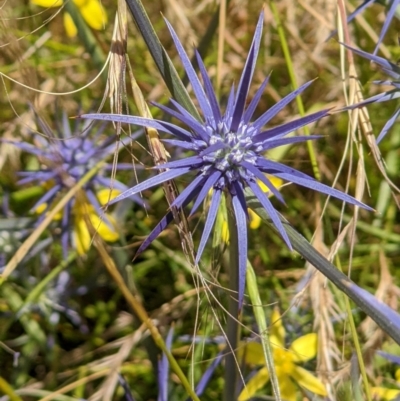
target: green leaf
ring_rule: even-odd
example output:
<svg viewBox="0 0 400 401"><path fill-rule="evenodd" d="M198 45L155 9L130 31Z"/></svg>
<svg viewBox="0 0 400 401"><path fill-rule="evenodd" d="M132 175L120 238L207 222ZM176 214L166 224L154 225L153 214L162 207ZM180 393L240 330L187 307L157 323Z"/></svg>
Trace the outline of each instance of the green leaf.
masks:
<svg viewBox="0 0 400 401"><path fill-rule="evenodd" d="M246 394L250 396L270 378L276 400L281 400L280 390L275 368L270 340L264 312L260 295L258 289L255 272L249 261L247 264L246 279L249 296L252 304L255 317L259 330L261 338L261 344L266 364L267 370L261 369L251 382L248 383L248 389L243 391L240 400L247 399Z"/></svg>
<svg viewBox="0 0 400 401"><path fill-rule="evenodd" d="M126 0L135 22L153 58L155 63L173 98L189 111L193 116L199 120L202 120L198 112L179 77L177 72L164 48L161 43L154 29L140 0Z"/></svg>

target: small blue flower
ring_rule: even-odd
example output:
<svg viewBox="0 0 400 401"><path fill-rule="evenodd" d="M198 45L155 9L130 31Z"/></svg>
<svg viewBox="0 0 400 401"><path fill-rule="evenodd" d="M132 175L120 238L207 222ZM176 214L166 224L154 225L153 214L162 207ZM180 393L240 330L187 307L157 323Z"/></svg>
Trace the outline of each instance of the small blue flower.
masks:
<svg viewBox="0 0 400 401"><path fill-rule="evenodd" d="M160 109L186 125L188 129L164 121L132 116L109 114L86 114L83 118L123 122L146 127L151 127L169 134L177 138L164 140L167 143L190 151L195 155L179 160L170 162L153 168L168 170L135 186L114 199L113 203L154 186L192 172L196 173L190 184L182 191L171 206L179 208L187 205L193 200L191 215L198 209L212 188L210 205L195 262L199 262L213 226L223 193L230 197L235 216L239 241L239 303L242 304L245 282L247 255L247 223L248 215L244 190L249 187L265 209L287 245L291 249L290 241L280 219L268 196L259 185L258 181L264 184L277 199L284 203L282 196L267 177L265 173L335 197L347 202L363 207L368 208L350 196L320 183L313 178L281 163L266 159L264 155L266 151L283 145L296 143L319 138L317 135L284 137L294 131L329 114L329 110L323 110L284 124L270 128L265 127L284 107L309 86L311 82L305 84L282 99L254 121L251 122L255 110L268 82L267 77L246 108L246 101L256 62L262 34L263 13L260 14L252 43L237 90L232 86L224 115L219 106L213 88L200 55L196 52L197 60L203 82L203 87L190 61L171 25L166 22L202 112L203 121L198 121L176 101L171 99L174 109L157 104ZM140 252L146 248L173 219L172 213L168 212L137 251Z"/></svg>
<svg viewBox="0 0 400 401"><path fill-rule="evenodd" d="M389 10L387 15L383 26L377 43L373 54L376 55L379 47L387 31L392 20L396 13L397 6L400 6L400 0L386 0L385 3ZM369 6L374 3L382 3L382 0L364 0L362 4L352 13L349 16L347 20L348 23L352 21L355 17L363 11ZM399 16L399 13L396 14Z"/></svg>
<svg viewBox="0 0 400 401"><path fill-rule="evenodd" d="M102 139L102 128L91 138L89 134L89 124L85 124L80 128L77 123L73 133L68 120L64 113L62 125L58 130L58 136L55 135L44 121L38 118L38 122L44 134L35 136L35 146L24 142L8 141L22 150L38 157L42 169L34 171L24 171L17 174L22 178L17 182L21 185L35 182L43 186L46 192L35 204L31 210L37 213L41 213L37 225L44 219L46 214L60 198L60 193L71 188L98 163L114 153L116 137L112 136ZM114 241L120 237L114 226L112 216L106 214L100 209L109 199L104 193L105 188L110 196L109 188L113 188L117 194L127 190L125 185L104 175L104 173L112 169L112 164L105 164L82 188L86 198L85 203L75 198L71 199L65 206L61 216L61 239L64 256L67 256L68 246L71 242L81 255L88 250L90 243L90 234L85 222L85 216L89 217L94 227L103 239ZM121 163L117 165L117 169L131 169L133 165ZM143 204L138 196L134 196L133 200ZM104 223L100 220L99 215L104 215Z"/></svg>
<svg viewBox="0 0 400 401"><path fill-rule="evenodd" d="M380 66L384 72L394 79L393 80L377 81L373 81L374 84L389 86L390 84L394 89L376 95L354 105L348 107L345 109L352 109L364 106L373 103L379 103L399 98L400 96L400 67L384 58L356 49L342 43L342 45L359 55ZM376 141L379 145L380 142L388 132L400 115L400 107L398 107L394 113L386 123L380 133Z"/></svg>

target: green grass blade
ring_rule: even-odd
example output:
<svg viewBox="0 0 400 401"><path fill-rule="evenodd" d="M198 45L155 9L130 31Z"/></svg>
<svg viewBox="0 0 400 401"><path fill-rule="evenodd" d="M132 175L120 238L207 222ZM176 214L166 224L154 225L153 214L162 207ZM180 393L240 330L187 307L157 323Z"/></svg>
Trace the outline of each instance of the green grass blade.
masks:
<svg viewBox="0 0 400 401"><path fill-rule="evenodd" d="M15 317L15 320L19 321L23 327L26 333L32 341L27 343L27 347L30 349L36 349L39 345L44 351L46 348L46 343L47 339L45 333L40 326L39 323L26 314L21 316L17 320L16 313L22 307L23 301L19 293L10 285L6 284L1 287L0 297L7 300L9 306Z"/></svg>
<svg viewBox="0 0 400 401"><path fill-rule="evenodd" d="M0 391L5 395L9 397L7 398L11 401L22 401L22 398L14 392L13 388L10 385L5 379L0 376Z"/></svg>
<svg viewBox="0 0 400 401"><path fill-rule="evenodd" d="M285 32L277 9L274 1L270 1L270 7L277 25L277 30L278 32L288 71L292 84L294 90L298 88L298 86L296 78L288 44L286 40ZM315 178L320 181L321 178L313 145L312 141L307 141L307 146ZM297 107L301 116L305 116L305 111L301 96L299 94L296 98ZM307 126L303 127L305 135L310 135L309 128Z"/></svg>
<svg viewBox="0 0 400 401"><path fill-rule="evenodd" d="M200 116L185 88L179 76L168 55L162 45L154 29L140 0L126 0L135 22L144 39L154 61L173 98L179 102L184 107L197 119L201 120Z"/></svg>
<svg viewBox="0 0 400 401"><path fill-rule="evenodd" d="M265 316L262 305L261 299L258 288L255 272L250 262L248 260L247 266L246 277L247 287L254 314L259 330L263 351L273 390L276 400L281 400L279 385L276 374L271 345L269 339Z"/></svg>
<svg viewBox="0 0 400 401"><path fill-rule="evenodd" d="M29 293L24 302L21 306L16 314L18 316L22 315L29 306L37 300L45 289L48 284L58 276L61 272L63 270L74 260L75 260L77 256L77 252L73 252L68 255L67 259L61 262L58 266L51 270L49 274L34 287Z"/></svg>
<svg viewBox="0 0 400 401"><path fill-rule="evenodd" d="M358 363L357 368L352 369L351 379L354 396L354 401L361 401L360 397L361 395L361 389L358 380L359 376L359 372L361 372L362 381L364 386L367 401L371 401L371 393L366 370L359 338L357 332L356 326L349 299L348 297L344 296L345 306L351 334L355 349L356 353L357 363ZM337 255L336 261L338 268L342 271L340 259ZM356 362L352 361L352 367L356 366ZM357 375L355 370L359 371Z"/></svg>

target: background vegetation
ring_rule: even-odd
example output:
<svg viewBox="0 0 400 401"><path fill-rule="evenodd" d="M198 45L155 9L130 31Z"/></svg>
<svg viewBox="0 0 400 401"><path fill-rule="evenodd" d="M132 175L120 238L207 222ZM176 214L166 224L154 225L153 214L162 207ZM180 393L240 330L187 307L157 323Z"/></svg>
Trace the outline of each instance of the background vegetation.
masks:
<svg viewBox="0 0 400 401"><path fill-rule="evenodd" d="M56 218L34 241L28 253L20 246L37 229L38 211L29 211L47 190L40 182L18 185L18 172L48 168L39 157L9 142L16 141L41 147L41 135L51 143L60 141L63 113L71 117L96 110L143 114L142 96L155 119L164 117L149 101L167 104L170 95L124 2L102 0L104 15L99 26L91 27L86 23L97 16L95 7L85 12L85 1L66 2L60 7L45 8L34 1L3 1L0 8L0 69L2 81L0 104L0 197L2 206L0 224L0 265L6 265L15 254L24 256L0 283L0 388L1 400L113 400L156 400L162 387L156 370L161 354L144 322L146 314L164 339L172 326L175 333L170 351L190 382L196 384L224 348L225 308L228 302L227 243L223 216L204 253L201 269L216 299L206 296L185 254L177 228L171 224L145 252L133 260L136 249L169 208L161 186L144 192L145 208L128 200L108 208L116 222L118 240L106 243L94 241L84 254L71 242L65 258L60 240L60 223ZM265 17L260 53L250 91L252 96L268 74L271 79L255 113L259 115L301 84L318 77L300 99L286 107L272 123L276 125L327 107L337 109L383 91L370 82L386 78L372 63L348 52L330 34L337 29L350 45L372 53L386 15L385 7L374 3L350 24L341 25L337 7L352 11L358 2L329 0L233 1L220 4L214 1L167 0L143 3L151 23L182 78L184 73L162 15L171 23L190 55L193 45L199 47L222 104L226 103L231 84L240 78L260 10L264 7ZM388 185L388 178L397 186L400 131L397 124L377 147L374 139L397 107L395 101L370 105L358 115L338 112L309 127L310 131L324 136L313 144L277 148L267 155L351 194L377 210L376 214L343 206L338 202L289 183L280 188L287 206L271 199L277 210L325 256L363 288L397 311L398 303L400 224L398 210L398 192ZM304 334L317 333L318 345L316 357L301 364L324 384L327 393L318 397L297 384L293 399L394 399L399 392L384 393L383 388L398 389L396 364L378 355L377 350L400 356L399 347L368 317L356 307L348 307L346 297L301 257L287 249L280 237L263 223L249 230L249 259L256 274L258 289L268 325L274 310L279 310L286 333L284 350ZM138 167L109 170L108 176L130 186L147 178L154 163L145 135L129 142L129 126L104 125L100 140L119 134L108 163L134 164ZM394 17L379 54L395 63L399 56L397 36L399 23ZM200 399L222 399L225 366L220 362ZM251 300L246 296L241 318L242 326L241 340L258 337ZM174 369L167 377L169 400L185 400L188 396ZM189 218L189 227L197 247L204 224L204 211ZM77 35L71 37L62 17L68 11L78 28ZM361 342L364 380L360 385L360 362L354 356L357 342ZM273 399L271 384L267 384L257 393L259 399ZM260 367L240 361L243 382L251 371ZM71 121L76 136L85 135L81 122ZM90 139L100 130L101 123L90 126ZM285 355L274 352L275 363L279 368ZM180 191L189 183L179 179L174 183ZM51 130L45 133L38 119L44 120ZM127 58L123 53L125 32Z"/></svg>

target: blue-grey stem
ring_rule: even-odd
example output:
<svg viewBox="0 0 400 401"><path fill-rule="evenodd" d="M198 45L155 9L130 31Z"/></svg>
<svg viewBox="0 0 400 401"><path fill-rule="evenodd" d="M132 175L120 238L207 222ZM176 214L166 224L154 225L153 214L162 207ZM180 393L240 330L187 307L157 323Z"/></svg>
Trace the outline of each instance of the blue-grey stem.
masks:
<svg viewBox="0 0 400 401"><path fill-rule="evenodd" d="M238 246L238 235L235 216L230 197L227 198L228 211L229 247L229 263L228 268L229 282L228 305L228 310L226 334L228 346L226 350L225 365L225 383L223 401L236 401L238 371L237 360L235 353L238 344L239 330L238 317L239 319L239 304L238 300L239 282L239 269Z"/></svg>
<svg viewBox="0 0 400 401"><path fill-rule="evenodd" d="M395 311L385 304L377 300L373 295L359 287L343 273L332 264L322 255L300 234L280 215L281 220L289 238L293 249L299 253L303 258L309 262L324 275L340 290L344 293L385 332L398 344L400 344L400 315ZM247 205L257 213L273 230L277 231L276 227L271 221L267 213L255 197L250 190L246 190L246 197Z"/></svg>

